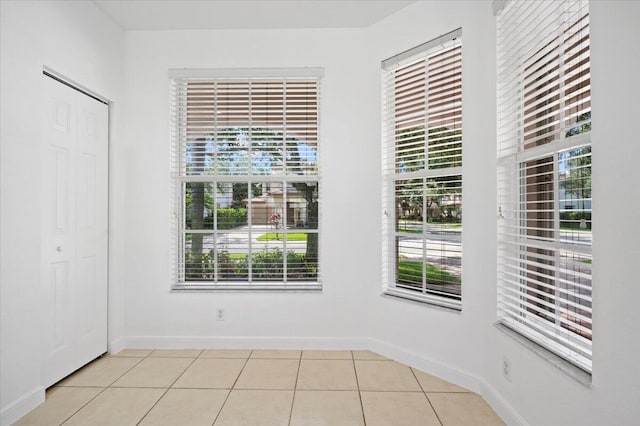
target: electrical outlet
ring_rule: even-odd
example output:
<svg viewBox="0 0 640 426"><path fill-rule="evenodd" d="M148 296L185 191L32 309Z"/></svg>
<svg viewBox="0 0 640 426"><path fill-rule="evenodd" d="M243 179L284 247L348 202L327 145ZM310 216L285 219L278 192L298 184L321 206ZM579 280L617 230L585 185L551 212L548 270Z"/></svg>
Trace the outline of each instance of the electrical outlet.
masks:
<svg viewBox="0 0 640 426"><path fill-rule="evenodd" d="M224 309L220 308L218 308L216 312L216 320L219 321L223 321L225 320Z"/></svg>
<svg viewBox="0 0 640 426"><path fill-rule="evenodd" d="M505 356L503 356L502 365L502 372L504 377L507 381L511 381L511 363L509 359Z"/></svg>

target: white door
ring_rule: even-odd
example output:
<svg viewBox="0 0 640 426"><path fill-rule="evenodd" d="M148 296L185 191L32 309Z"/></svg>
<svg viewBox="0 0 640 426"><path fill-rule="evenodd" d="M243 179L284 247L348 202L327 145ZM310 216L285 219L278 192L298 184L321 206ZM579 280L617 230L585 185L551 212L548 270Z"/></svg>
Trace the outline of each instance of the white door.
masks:
<svg viewBox="0 0 640 426"><path fill-rule="evenodd" d="M51 385L107 351L107 272L108 218L108 106L43 74L44 111L43 126L43 177L42 280L46 301L44 386Z"/></svg>

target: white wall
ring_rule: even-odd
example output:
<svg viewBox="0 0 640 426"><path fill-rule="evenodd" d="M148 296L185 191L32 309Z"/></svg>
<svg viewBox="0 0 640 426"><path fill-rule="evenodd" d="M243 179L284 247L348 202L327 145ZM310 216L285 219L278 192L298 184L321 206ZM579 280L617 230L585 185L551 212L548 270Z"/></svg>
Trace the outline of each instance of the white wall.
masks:
<svg viewBox="0 0 640 426"><path fill-rule="evenodd" d="M637 334L637 318L627 298L608 288L596 289L595 320L594 378L591 389L579 384L493 327L496 315L495 26L489 2L420 2L365 30L210 31L129 32L126 39L127 177L127 214L125 335L127 345L170 346L215 345L346 347L363 344L481 392L510 423L549 424L602 424L613 418L621 424L629 423L637 408L629 402L637 398L637 343L625 336ZM324 194L321 247L325 288L323 294L171 294L168 263L158 269L169 256L169 199L167 104L167 68L319 66L326 67L322 100L323 186ZM380 233L374 231L380 224L380 60L458 27L463 27L464 75L465 192L463 313L457 313L380 296ZM636 290L631 285L629 268L637 253L627 229L611 232L618 221L611 217L594 230L595 282L614 276L616 285L628 294ZM633 55L623 56L630 64L620 64L620 56L611 49L594 60L594 99L602 98L600 107L594 105L594 123L611 123L607 134L624 133L620 110L609 107L619 101L619 93L596 87L613 71L636 69ZM617 36L618 26L633 22L630 11L593 4L594 55ZM605 207L623 198L633 212L636 200L628 196L629 188L604 196L604 187L615 187L612 160L621 161L615 151L607 151L600 163L594 161L595 193ZM512 361L512 381L504 381L500 371L503 355ZM629 135L617 140L622 153L636 149ZM228 321L216 323L213 313L218 306L226 309ZM594 217L614 214L595 205ZM636 170L630 165L622 170L632 178ZM609 248L617 245L625 248L624 256ZM619 44L638 39L630 33ZM626 325L618 319L626 315ZM634 111L631 104L624 111Z"/></svg>
<svg viewBox="0 0 640 426"><path fill-rule="evenodd" d="M640 4L631 2L591 2L592 25L594 196L594 374L591 388L579 384L492 326L496 317L495 26L489 2L417 2L370 28L349 30L304 30L127 32L124 38L124 80L120 52L123 33L90 4L76 2L45 3L1 2L1 98L2 141L1 294L2 423L41 400L40 378L39 251L39 214L35 208L40 202L40 174L23 164L40 156L39 127L32 124L39 101L37 87L45 64L115 101L112 141L111 271L111 345L138 346L369 347L482 392L506 421L537 425L633 424L640 416L640 318L634 302L640 297L634 266L640 254L637 227L639 169L635 163L640 150L634 124L639 115L637 77ZM323 184L321 256L325 289L322 293L170 293L168 87L167 68L324 66L321 121ZM464 220L463 311L458 313L380 296L380 60L458 27L463 27L465 210ZM512 360L512 382L504 380L500 370L503 355ZM225 308L227 321L215 322L215 308Z"/></svg>
<svg viewBox="0 0 640 426"><path fill-rule="evenodd" d="M367 103L380 88L377 80L368 79L363 83L362 73L369 73L364 30L315 30L133 31L126 34L126 104L127 186L125 331L127 346L210 346L214 345L350 347L362 336L366 310L364 289L379 283L378 229L379 185L378 124L371 125ZM322 293L171 293L170 256L170 151L168 110L169 94L168 68L314 67L324 67L325 75L321 84L321 189L322 193L320 251L324 289ZM216 308L225 308L226 321L215 321Z"/></svg>
<svg viewBox="0 0 640 426"><path fill-rule="evenodd" d="M463 114L465 142L464 152L463 311L459 314L379 296L379 284L371 282L369 334L375 339L373 346L386 354L427 369L479 391L508 422L536 425L637 425L640 412L640 315L636 305L640 292L635 265L640 257L637 213L640 209L638 186L640 172L636 163L640 152L635 122L639 116L637 75L640 65L637 43L640 39L640 2L591 2L593 122L594 235L594 343L593 382L590 388L580 384L494 327L496 315L495 79L495 27L489 2L426 2L410 6L371 28L371 44L377 61L457 27L463 27ZM511 383L503 379L501 370L503 355L512 362Z"/></svg>
<svg viewBox="0 0 640 426"><path fill-rule="evenodd" d="M495 120L495 44L493 32L494 21L489 2L422 2L412 5L369 29L373 59L377 62L395 54L458 28L462 28L463 64L463 197L464 203L463 226L463 309L461 313L378 295L380 283L371 283L369 335L378 340L379 349L407 361L419 362L452 380L471 386L477 381L473 376L481 373L484 361L485 345L481 324L492 323L491 306L495 306L495 198ZM372 127L380 120L378 93L372 108ZM451 369L459 371L457 376L452 375Z"/></svg>
<svg viewBox="0 0 640 426"><path fill-rule="evenodd" d="M640 170L637 163L640 153L636 122L640 114L637 101L640 91L637 79L640 62L637 45L640 38L640 2L590 2L593 117L593 232L593 299L593 381L590 389L577 383L521 347L499 332L490 329L484 333L488 340L488 364L484 376L501 394L508 396L510 404L532 425L636 425L640 416L640 316L637 303L640 297L637 268L640 253L638 225ZM512 383L501 378L500 362L503 352L512 359Z"/></svg>
<svg viewBox="0 0 640 426"><path fill-rule="evenodd" d="M112 112L111 156L112 166L118 162L118 124L121 105L123 31L90 2L26 2L1 1L0 6L0 20L1 166L1 209L0 228L1 236L0 277L1 339L0 343L1 375L0 403L2 424L8 424L45 399L41 385L43 306L42 290L40 286L40 234L41 176L40 172L41 150L40 117L42 70L45 65L98 93L114 101ZM119 207L122 182L116 175L111 183L111 209ZM112 248L120 244L119 214L111 214ZM111 309L111 338L115 340L121 331L117 309ZM119 277L118 256L116 249L110 269L113 278ZM117 306L117 285L111 285L112 308Z"/></svg>

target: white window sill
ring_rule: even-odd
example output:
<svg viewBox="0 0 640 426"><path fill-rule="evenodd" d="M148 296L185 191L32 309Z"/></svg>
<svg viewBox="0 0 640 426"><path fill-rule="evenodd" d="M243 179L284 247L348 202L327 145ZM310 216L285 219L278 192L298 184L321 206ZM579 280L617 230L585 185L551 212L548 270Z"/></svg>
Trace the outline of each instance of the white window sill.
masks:
<svg viewBox="0 0 640 426"><path fill-rule="evenodd" d="M240 282L234 283L215 284L209 283L191 283L174 285L171 290L173 292L293 292L318 292L322 290L322 285L318 282L285 283L279 282L256 282L252 283Z"/></svg>
<svg viewBox="0 0 640 426"><path fill-rule="evenodd" d="M579 383L586 387L590 387L592 382L592 374L586 371L526 337L504 324L498 322L493 325L499 330L506 334L559 370Z"/></svg>
<svg viewBox="0 0 640 426"><path fill-rule="evenodd" d="M390 287L383 288L382 296L389 296L426 304L455 311L462 311L462 306L461 301L438 296Z"/></svg>

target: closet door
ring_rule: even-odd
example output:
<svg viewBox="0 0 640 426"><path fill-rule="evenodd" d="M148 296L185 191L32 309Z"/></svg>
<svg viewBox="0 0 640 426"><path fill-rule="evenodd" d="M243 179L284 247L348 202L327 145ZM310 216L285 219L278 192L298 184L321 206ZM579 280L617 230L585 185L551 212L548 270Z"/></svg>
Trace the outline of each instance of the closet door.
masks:
<svg viewBox="0 0 640 426"><path fill-rule="evenodd" d="M43 125L43 175L42 280L46 302L44 385L48 387L107 351L107 296L108 193L108 106L45 75L43 87L45 102Z"/></svg>

